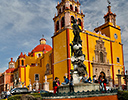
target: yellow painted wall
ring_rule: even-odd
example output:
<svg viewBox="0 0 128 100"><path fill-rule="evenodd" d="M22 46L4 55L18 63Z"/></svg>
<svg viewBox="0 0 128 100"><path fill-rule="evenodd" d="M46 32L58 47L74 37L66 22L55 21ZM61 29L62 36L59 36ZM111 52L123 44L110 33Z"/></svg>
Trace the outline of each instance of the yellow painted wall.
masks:
<svg viewBox="0 0 128 100"><path fill-rule="evenodd" d="M59 77L61 82L63 81L63 77L65 74L66 72L67 74L67 41L66 34L66 30L64 30L64 31L53 38L54 44L54 49L53 47L54 51L53 49L54 57L54 77Z"/></svg>

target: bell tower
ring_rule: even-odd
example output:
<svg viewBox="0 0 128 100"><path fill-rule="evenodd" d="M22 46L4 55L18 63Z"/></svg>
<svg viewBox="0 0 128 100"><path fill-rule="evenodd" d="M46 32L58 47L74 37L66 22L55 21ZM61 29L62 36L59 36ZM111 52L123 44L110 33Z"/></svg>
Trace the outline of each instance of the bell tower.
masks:
<svg viewBox="0 0 128 100"><path fill-rule="evenodd" d="M57 10L57 15L56 13L53 19L54 23L54 33L52 37L52 41L53 45L52 44L53 50L53 74L53 78L58 76L61 82L63 81L63 76L67 76L69 79L70 73L70 69L72 68L71 61L71 55L70 42L71 44L74 36L73 33L72 25L74 24L71 22L75 20L73 19L77 19L77 23L78 23L80 29L83 30L84 30L84 20L85 14L84 16L83 11L80 11L80 5L79 0L61 0L60 4L58 1L56 8Z"/></svg>
<svg viewBox="0 0 128 100"><path fill-rule="evenodd" d="M107 6L108 10L108 11L106 15L104 15L105 23L111 22L113 25L114 26L116 27L116 14L114 12L114 15L111 11L111 6L109 5Z"/></svg>
<svg viewBox="0 0 128 100"><path fill-rule="evenodd" d="M84 19L83 19L85 16L83 13L82 9L80 13L80 5L79 0L75 1L76 0L61 0L60 4L58 1L56 8L57 8L57 16L56 13L53 19L54 23L54 35L55 35L61 32L62 30L63 32L63 29L67 28L71 28L72 24L71 23L72 20L77 19L78 21L78 23L81 29L83 30L84 28Z"/></svg>

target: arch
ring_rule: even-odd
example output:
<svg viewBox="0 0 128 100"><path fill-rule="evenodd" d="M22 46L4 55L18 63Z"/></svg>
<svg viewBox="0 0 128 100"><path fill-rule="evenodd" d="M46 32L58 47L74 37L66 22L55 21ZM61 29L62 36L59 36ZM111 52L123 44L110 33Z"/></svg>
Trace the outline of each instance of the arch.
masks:
<svg viewBox="0 0 128 100"><path fill-rule="evenodd" d="M21 60L21 65L24 66L24 60Z"/></svg>
<svg viewBox="0 0 128 100"><path fill-rule="evenodd" d="M78 9L75 5L75 12L78 12Z"/></svg>
<svg viewBox="0 0 128 100"><path fill-rule="evenodd" d="M81 26L81 19L78 19L78 25Z"/></svg>
<svg viewBox="0 0 128 100"><path fill-rule="evenodd" d="M56 24L56 31L60 30L59 29L59 21L57 21Z"/></svg>
<svg viewBox="0 0 128 100"><path fill-rule="evenodd" d="M59 10L59 13L61 13L61 7Z"/></svg>
<svg viewBox="0 0 128 100"><path fill-rule="evenodd" d="M115 25L115 21L113 17L112 20L113 25Z"/></svg>
<svg viewBox="0 0 128 100"><path fill-rule="evenodd" d="M65 26L65 19L66 18L62 17L61 22L61 28Z"/></svg>
<svg viewBox="0 0 128 100"><path fill-rule="evenodd" d="M63 12L65 9L65 4L63 7Z"/></svg>
<svg viewBox="0 0 128 100"><path fill-rule="evenodd" d="M70 3L70 9L73 10L73 7Z"/></svg>
<svg viewBox="0 0 128 100"><path fill-rule="evenodd" d="M71 23L74 22L74 16L71 16Z"/></svg>

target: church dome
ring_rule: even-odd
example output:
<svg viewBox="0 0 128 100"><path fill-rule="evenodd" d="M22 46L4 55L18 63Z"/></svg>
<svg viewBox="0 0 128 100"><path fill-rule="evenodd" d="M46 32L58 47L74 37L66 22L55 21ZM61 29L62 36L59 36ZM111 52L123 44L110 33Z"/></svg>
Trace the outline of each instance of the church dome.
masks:
<svg viewBox="0 0 128 100"><path fill-rule="evenodd" d="M38 45L31 51L34 52L47 51L51 51L52 49L52 47L51 46L46 44L46 39L42 38L41 40L40 38L40 45Z"/></svg>
<svg viewBox="0 0 128 100"><path fill-rule="evenodd" d="M52 49L52 47L46 44L39 44L41 45L37 45L32 51L34 52L45 51L51 51Z"/></svg>

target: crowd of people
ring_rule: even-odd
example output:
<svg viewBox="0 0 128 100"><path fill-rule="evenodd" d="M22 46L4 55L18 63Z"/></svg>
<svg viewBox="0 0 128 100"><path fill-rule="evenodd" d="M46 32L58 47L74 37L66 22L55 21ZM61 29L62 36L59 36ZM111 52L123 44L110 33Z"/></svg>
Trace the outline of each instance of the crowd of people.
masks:
<svg viewBox="0 0 128 100"><path fill-rule="evenodd" d="M88 74L86 75L84 74L81 79L80 82L86 83L90 83L91 85L92 81L94 83L99 83L100 85L100 90L105 91L106 91L106 88L107 80L104 72L102 70L102 73L101 71L98 79L96 79L96 75L93 76L93 81L90 76L88 79ZM53 86L54 94L58 93L58 86L59 86L62 85L60 86L65 85L69 85L70 92L74 92L74 87L73 78L71 75L69 79L67 78L65 77L67 76L62 77L64 78L64 82L61 83L61 85L58 77L55 77L55 80L53 82Z"/></svg>

